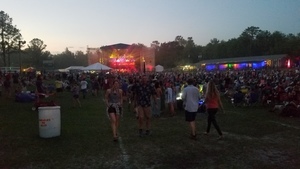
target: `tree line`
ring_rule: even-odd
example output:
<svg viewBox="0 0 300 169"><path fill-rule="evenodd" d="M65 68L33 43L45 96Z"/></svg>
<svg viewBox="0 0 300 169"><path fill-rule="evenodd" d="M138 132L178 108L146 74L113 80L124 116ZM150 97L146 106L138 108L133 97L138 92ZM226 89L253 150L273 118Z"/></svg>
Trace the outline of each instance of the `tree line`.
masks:
<svg viewBox="0 0 300 169"><path fill-rule="evenodd" d="M180 65L196 63L202 60L224 58L267 55L280 54L287 54L292 57L300 56L300 33L296 34L285 34L279 31L270 32L266 30L262 30L258 27L250 26L241 33L239 37L230 39L226 41L215 38L211 39L207 45L203 46L195 44L193 38L189 37L186 39L181 36L176 36L173 41L159 43L157 40L151 43L151 47L155 49L155 59L156 65L158 64L162 65L166 68L172 68ZM26 43L20 31L16 26L12 24L12 19L4 11L0 11L0 66L8 67L13 66L17 66L27 67L32 66L41 69L48 69L51 67L52 69L65 68L69 66L87 66L87 53L80 51L74 53L68 50L68 48L63 52L59 54L52 54L46 50L47 45L39 38L35 38ZM45 61L52 61L53 65L44 64ZM142 44L137 44L140 46L146 46Z"/></svg>
<svg viewBox="0 0 300 169"><path fill-rule="evenodd" d="M277 31L271 32L266 30L262 30L258 27L252 26L247 28L241 33L239 37L230 39L228 41L220 40L213 38L206 46L196 45L194 42L192 36L185 39L181 36L177 36L174 41L160 43L157 41L152 42L151 46L155 48L156 56L156 64L160 64L168 68L176 67L178 65L196 63L202 60L225 58L239 57L252 56L271 55L278 54L287 54L292 58L300 55L300 32L296 35L292 34L285 34L281 32Z"/></svg>
<svg viewBox="0 0 300 169"><path fill-rule="evenodd" d="M39 38L35 38L27 42L23 39L21 32L12 22L14 20L8 16L4 11L0 11L0 66L5 67L17 67L21 66L24 68L32 66L38 69L52 69L65 68L72 65L73 66L87 66L87 55L80 51L74 53L68 50L68 48L63 52L59 54L54 55L50 52L46 50L47 45Z"/></svg>

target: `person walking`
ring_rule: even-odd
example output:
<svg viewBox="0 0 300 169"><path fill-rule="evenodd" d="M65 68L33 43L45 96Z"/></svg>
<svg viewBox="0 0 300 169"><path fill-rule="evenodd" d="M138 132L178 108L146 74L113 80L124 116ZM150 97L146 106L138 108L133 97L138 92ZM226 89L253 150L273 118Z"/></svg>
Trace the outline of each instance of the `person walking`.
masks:
<svg viewBox="0 0 300 169"><path fill-rule="evenodd" d="M206 94L205 99L205 103L207 110L208 115L207 124L207 128L205 133L203 134L208 135L210 131L211 123L213 124L219 135L219 138L217 139L222 139L223 137L222 131L221 130L217 123L215 116L219 109L224 113L224 109L220 98L220 94L215 84L212 80L208 82Z"/></svg>
<svg viewBox="0 0 300 169"><path fill-rule="evenodd" d="M174 105L174 96L175 98L176 100L176 98L174 95L173 97L174 94L171 82L170 82L166 84L167 89L166 90L166 102L168 106L169 110L169 116L172 117L175 115Z"/></svg>
<svg viewBox="0 0 300 169"><path fill-rule="evenodd" d="M201 97L198 88L193 85L194 81L193 79L188 79L188 86L183 89L182 98L183 101L185 106L184 105L185 113L185 120L190 123L189 124L191 130L191 134L190 138L194 140L197 140L196 135L196 126L195 121L196 115L199 105L199 101Z"/></svg>
<svg viewBox="0 0 300 169"><path fill-rule="evenodd" d="M139 136L142 137L143 137L144 133L143 131L144 127L144 119L145 121L145 135L150 135L151 119L151 95L154 102L153 103L155 106L157 103L156 97L155 99L156 93L154 87L149 83L148 78L145 74L144 76L143 74L141 82L137 84L137 85L135 88L135 98L138 108L138 118Z"/></svg>
<svg viewBox="0 0 300 169"><path fill-rule="evenodd" d="M81 90L81 91L83 95L83 99L87 98L86 97L88 85L88 81L87 83L86 78L83 78L80 83L81 88L80 86Z"/></svg>
<svg viewBox="0 0 300 169"><path fill-rule="evenodd" d="M113 83L111 88L106 90L105 99L107 108L107 112L111 123L112 133L113 131L113 141L118 141L118 137L117 132L118 131L120 115L122 114L122 107L123 101L122 94L123 96L122 89L120 89L119 81L117 80L116 79Z"/></svg>
<svg viewBox="0 0 300 169"><path fill-rule="evenodd" d="M99 93L100 88L100 84L97 78L94 78L92 81L92 95L97 97Z"/></svg>
<svg viewBox="0 0 300 169"><path fill-rule="evenodd" d="M155 97L156 100L155 100L153 99L152 102L152 113L154 117L160 117L161 113L161 100L162 90L158 81L156 81L154 85L155 89L156 96ZM155 101L156 101L156 105L155 102Z"/></svg>
<svg viewBox="0 0 300 169"><path fill-rule="evenodd" d="M78 84L76 83L78 82L73 82L71 90L73 99L73 107L76 107L76 103L79 107L81 107L81 103L79 99L80 88Z"/></svg>

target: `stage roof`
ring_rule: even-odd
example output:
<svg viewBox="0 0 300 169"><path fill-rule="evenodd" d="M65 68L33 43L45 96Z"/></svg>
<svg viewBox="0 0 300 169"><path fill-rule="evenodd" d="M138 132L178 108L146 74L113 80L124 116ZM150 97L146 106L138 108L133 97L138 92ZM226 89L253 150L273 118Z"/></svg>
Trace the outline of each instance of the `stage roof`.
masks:
<svg viewBox="0 0 300 169"><path fill-rule="evenodd" d="M287 54L280 54L278 55L272 55L254 56L244 57L226 58L218 59L204 60L197 63L198 64L211 64L228 63L247 62L254 61L254 62L256 61L273 60L281 59L287 56Z"/></svg>
<svg viewBox="0 0 300 169"><path fill-rule="evenodd" d="M130 45L121 43L117 43L119 44L116 44L105 46L100 47L101 50L116 49L125 49L129 47L130 46L132 45Z"/></svg>

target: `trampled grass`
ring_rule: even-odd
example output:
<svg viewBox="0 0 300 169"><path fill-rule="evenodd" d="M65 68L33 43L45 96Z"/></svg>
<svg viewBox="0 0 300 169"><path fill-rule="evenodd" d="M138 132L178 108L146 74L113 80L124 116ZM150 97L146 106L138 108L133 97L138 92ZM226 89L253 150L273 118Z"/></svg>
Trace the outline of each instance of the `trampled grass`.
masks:
<svg viewBox="0 0 300 169"><path fill-rule="evenodd" d="M120 139L118 143L113 142L109 121L105 113L103 98L89 95L85 100L81 98L82 108L72 108L72 96L66 91L62 96L54 98L61 107L61 136L47 139L39 137L38 112L31 110L33 103L17 103L12 99L5 99L2 95L0 102L0 168L31 168L36 169L47 168L131 168L156 168L160 169L173 168L244 168L248 169L255 168L273 169L280 168L298 168L300 164L300 120L296 118L283 118L274 113L270 113L267 109L259 106L251 107L239 107L235 108L225 103L226 114L217 113L217 120L225 136L224 140L217 140L217 133L213 126L209 136L202 135L206 127L206 114L198 114L197 121L198 141L190 140L188 124L184 120L184 112L177 111L176 117L168 117L167 112L160 118L152 118L152 135L140 138L137 133L137 122L133 113L126 110L122 119L119 131Z"/></svg>

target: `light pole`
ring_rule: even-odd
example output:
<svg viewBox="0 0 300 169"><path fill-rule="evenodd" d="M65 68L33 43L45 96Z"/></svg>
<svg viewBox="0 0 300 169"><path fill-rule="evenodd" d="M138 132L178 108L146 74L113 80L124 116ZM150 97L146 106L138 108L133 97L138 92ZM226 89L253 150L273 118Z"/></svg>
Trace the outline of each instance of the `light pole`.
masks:
<svg viewBox="0 0 300 169"><path fill-rule="evenodd" d="M22 70L22 65L21 52L21 46L27 42L25 41L19 41L18 46L19 44L19 74L21 74Z"/></svg>

